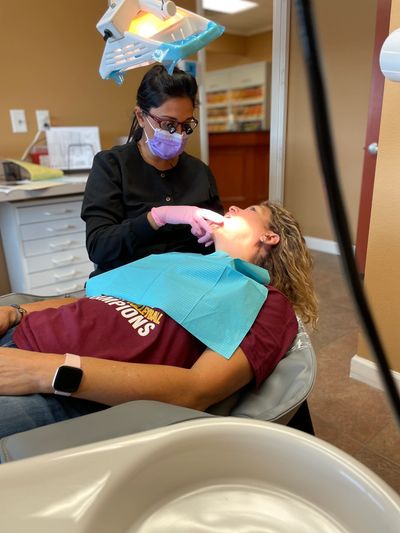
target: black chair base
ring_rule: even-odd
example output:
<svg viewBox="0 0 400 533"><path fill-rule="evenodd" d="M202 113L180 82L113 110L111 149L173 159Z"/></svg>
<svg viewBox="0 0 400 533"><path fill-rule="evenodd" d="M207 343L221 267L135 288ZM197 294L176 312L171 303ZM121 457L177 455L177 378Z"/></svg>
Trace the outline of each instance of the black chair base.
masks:
<svg viewBox="0 0 400 533"><path fill-rule="evenodd" d="M310 413L307 401L304 401L299 408L287 425L288 426L302 431L311 435L315 435L315 433Z"/></svg>

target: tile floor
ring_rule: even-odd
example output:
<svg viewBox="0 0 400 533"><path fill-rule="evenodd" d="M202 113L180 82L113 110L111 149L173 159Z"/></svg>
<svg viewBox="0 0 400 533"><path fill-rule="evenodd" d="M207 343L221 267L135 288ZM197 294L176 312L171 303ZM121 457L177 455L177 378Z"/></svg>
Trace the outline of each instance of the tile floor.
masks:
<svg viewBox="0 0 400 533"><path fill-rule="evenodd" d="M315 284L320 302L319 330L311 334L313 345L317 354L318 364L317 380L314 389L309 398L309 406L316 436L342 449L374 471L398 492L400 492L400 430L392 414L390 406L383 392L353 379L349 378L350 362L357 349L358 318L351 299L342 271L339 257L318 252L313 252L315 263Z"/></svg>

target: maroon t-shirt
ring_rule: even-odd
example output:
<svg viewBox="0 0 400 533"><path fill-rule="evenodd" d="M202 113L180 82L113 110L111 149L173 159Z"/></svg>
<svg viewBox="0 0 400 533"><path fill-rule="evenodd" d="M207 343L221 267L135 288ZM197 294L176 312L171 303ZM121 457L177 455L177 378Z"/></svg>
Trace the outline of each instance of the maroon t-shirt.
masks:
<svg viewBox="0 0 400 533"><path fill-rule="evenodd" d="M160 309L137 305L114 297L100 296L80 299L73 303L28 314L16 329L13 339L18 348L39 352L63 354L69 352L81 355L128 362L154 364L163 364L190 369L205 349L204 345ZM264 381L287 351L297 333L297 321L292 307L287 298L274 288L269 287L268 296L251 328L240 345L252 368L257 385Z"/></svg>

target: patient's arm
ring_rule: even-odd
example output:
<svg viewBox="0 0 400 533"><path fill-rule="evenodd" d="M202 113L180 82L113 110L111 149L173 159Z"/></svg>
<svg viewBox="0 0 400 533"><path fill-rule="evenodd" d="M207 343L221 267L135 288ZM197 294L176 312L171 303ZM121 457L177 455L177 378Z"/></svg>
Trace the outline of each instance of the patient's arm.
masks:
<svg viewBox="0 0 400 533"><path fill-rule="evenodd" d="M204 410L211 405L229 396L251 381L253 374L249 363L242 350L238 348L232 357L228 360L211 350L206 350L190 370L171 366L113 362L92 358L84 358L82 362L85 377L76 396L112 405L135 399L143 399L156 400L197 409Z"/></svg>
<svg viewBox="0 0 400 533"><path fill-rule="evenodd" d="M114 405L137 399L156 400L197 409L204 410L211 405L229 396L251 381L253 374L249 362L239 347L229 360L210 350L206 350L190 370L164 365L153 365L118 362L88 357L81 357L81 363L84 373L80 388L74 396L110 405ZM64 355L44 354L11 348L0 348L0 395L22 395L34 393L53 393L51 385L56 368L64 363Z"/></svg>
<svg viewBox="0 0 400 533"><path fill-rule="evenodd" d="M53 308L57 308L63 305L75 302L78 298L67 298L64 297L60 298L48 299L29 303L25 303L20 306L28 313L34 311L38 311L52 307ZM15 323L18 315L18 311L14 307L8 306L0 306L0 335L4 334L8 328L12 327Z"/></svg>

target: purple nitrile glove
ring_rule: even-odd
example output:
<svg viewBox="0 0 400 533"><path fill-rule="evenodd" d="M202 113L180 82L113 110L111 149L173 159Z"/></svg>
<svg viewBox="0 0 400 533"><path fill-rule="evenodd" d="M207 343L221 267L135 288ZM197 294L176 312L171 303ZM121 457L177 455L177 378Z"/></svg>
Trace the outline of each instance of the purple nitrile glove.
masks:
<svg viewBox="0 0 400 533"><path fill-rule="evenodd" d="M191 226L191 233L198 238L198 242L209 246L212 242L211 229L208 222L211 222L222 225L224 218L223 216L210 210L204 209L194 206L162 206L160 207L155 207L151 209L151 214L156 224L160 227L166 224L187 224Z"/></svg>

